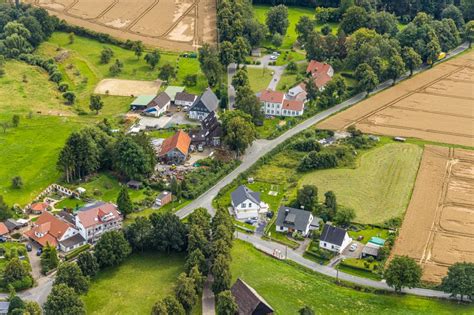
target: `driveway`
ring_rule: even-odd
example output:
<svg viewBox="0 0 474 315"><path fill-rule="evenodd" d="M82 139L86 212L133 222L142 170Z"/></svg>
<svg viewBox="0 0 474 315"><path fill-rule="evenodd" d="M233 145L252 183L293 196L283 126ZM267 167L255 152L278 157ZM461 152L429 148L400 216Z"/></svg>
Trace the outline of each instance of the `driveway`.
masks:
<svg viewBox="0 0 474 315"><path fill-rule="evenodd" d="M28 254L29 261L32 268L32 274L34 279L36 280L42 277L43 276L41 272L41 263L40 256L37 256L36 253L39 248L40 247L36 244L32 242L27 242L32 246L32 250L31 252L27 252Z"/></svg>

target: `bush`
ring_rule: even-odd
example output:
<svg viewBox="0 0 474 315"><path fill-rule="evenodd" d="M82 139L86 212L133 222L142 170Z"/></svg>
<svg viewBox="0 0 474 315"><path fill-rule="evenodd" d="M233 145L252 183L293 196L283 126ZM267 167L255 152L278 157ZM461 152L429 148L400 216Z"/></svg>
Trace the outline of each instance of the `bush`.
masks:
<svg viewBox="0 0 474 315"><path fill-rule="evenodd" d="M81 253L89 249L91 246L90 244L86 244L70 252L64 256L64 258L67 262L68 261L76 257Z"/></svg>
<svg viewBox="0 0 474 315"><path fill-rule="evenodd" d="M338 165L338 160L335 153L325 152L320 152L312 151L308 155L304 157L298 168L301 171L305 171L313 169L322 169L333 168Z"/></svg>

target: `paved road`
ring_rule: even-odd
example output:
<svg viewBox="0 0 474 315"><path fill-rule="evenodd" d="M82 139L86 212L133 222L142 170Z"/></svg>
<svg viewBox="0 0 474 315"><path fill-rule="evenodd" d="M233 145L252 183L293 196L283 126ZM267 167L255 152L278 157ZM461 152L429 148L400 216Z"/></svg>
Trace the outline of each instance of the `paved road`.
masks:
<svg viewBox="0 0 474 315"><path fill-rule="evenodd" d="M202 296L202 314L205 315L215 315L215 298L214 294L212 290L213 277L209 274L204 284Z"/></svg>
<svg viewBox="0 0 474 315"><path fill-rule="evenodd" d="M230 183L240 174L249 168L260 158L280 144L295 135L332 115L357 103L365 99L367 93L363 92L358 94L351 98L335 106L317 114L292 128L277 138L272 140L259 139L255 141L250 148L248 148L242 158L242 163L235 169L217 183L210 189L183 208L179 210L176 214L181 218L188 216L193 210L199 207L206 207L212 216L215 211L212 206L212 201L220 190ZM449 53L446 58L451 58L462 52L468 48L468 43L464 43ZM391 79L380 84L372 93L379 92L391 86L393 82ZM425 70L428 67L424 67L414 72L417 73ZM398 80L407 79L408 73Z"/></svg>
<svg viewBox="0 0 474 315"><path fill-rule="evenodd" d="M250 243L260 250L272 255L275 249L278 249L286 258L295 262L305 267L317 272L333 278L338 278L342 280L358 284L359 285L390 291L395 291L387 285L384 281L377 281L350 275L336 270L327 266L316 263L303 257L302 254L289 248L280 244L264 240L258 237L258 236L237 232L237 238ZM449 298L449 294L438 291L425 289L414 288L412 289L404 289L403 292L426 297Z"/></svg>

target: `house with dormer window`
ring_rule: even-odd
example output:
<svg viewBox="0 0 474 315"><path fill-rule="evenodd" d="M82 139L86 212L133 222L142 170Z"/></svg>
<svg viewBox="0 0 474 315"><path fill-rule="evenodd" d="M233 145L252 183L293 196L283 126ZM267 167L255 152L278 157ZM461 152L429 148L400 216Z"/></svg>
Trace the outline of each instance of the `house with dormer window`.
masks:
<svg viewBox="0 0 474 315"><path fill-rule="evenodd" d="M108 231L121 229L123 218L117 208L117 206L111 203L98 202L92 205L80 209L75 218L76 220L76 226L81 234L86 240L88 242L92 244L96 243L104 233Z"/></svg>

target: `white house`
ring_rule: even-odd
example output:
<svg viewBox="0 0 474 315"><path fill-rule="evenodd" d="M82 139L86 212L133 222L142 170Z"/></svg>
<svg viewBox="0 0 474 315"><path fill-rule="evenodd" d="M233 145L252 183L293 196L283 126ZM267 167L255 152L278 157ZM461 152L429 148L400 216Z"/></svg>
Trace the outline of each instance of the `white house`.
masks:
<svg viewBox="0 0 474 315"><path fill-rule="evenodd" d="M178 92L175 97L174 104L177 106L188 107L188 108L192 106L194 103L197 97L196 95L184 92Z"/></svg>
<svg viewBox="0 0 474 315"><path fill-rule="evenodd" d="M265 115L276 116L285 116L292 117L299 116L303 115L304 109L304 104L305 100L295 99L285 96L285 94L281 92L269 90L268 89L260 92L258 97L262 105L262 110Z"/></svg>
<svg viewBox="0 0 474 315"><path fill-rule="evenodd" d="M80 234L90 243L95 243L102 235L104 233L108 231L121 229L123 219L117 208L114 204L99 202L89 206L85 207L79 210L78 214L76 216L76 226L78 229Z"/></svg>
<svg viewBox="0 0 474 315"><path fill-rule="evenodd" d="M346 230L341 228L325 224L320 238L320 248L326 249L335 252L340 253L352 242L352 238L350 238Z"/></svg>
<svg viewBox="0 0 474 315"><path fill-rule="evenodd" d="M235 190L231 194L231 203L235 213L237 220L243 220L251 218L257 218L260 213L264 213L268 211L268 204L261 201L259 192L254 192L245 186L241 185Z"/></svg>
<svg viewBox="0 0 474 315"><path fill-rule="evenodd" d="M171 103L171 98L165 93L163 92L158 95L149 103L147 107L143 112L144 114L152 116L158 117L162 115L167 111L168 111Z"/></svg>
<svg viewBox="0 0 474 315"><path fill-rule="evenodd" d="M219 101L217 97L210 88L207 88L205 92L201 96L196 99L190 108L188 114L189 118L201 121L205 119L210 113L214 111L214 112L218 109Z"/></svg>
<svg viewBox="0 0 474 315"><path fill-rule="evenodd" d="M311 212L306 210L287 207L283 206L279 208L278 215L276 221L276 232L292 233L296 231L300 233L304 236L307 236L310 231L311 225L313 221L313 216Z"/></svg>

